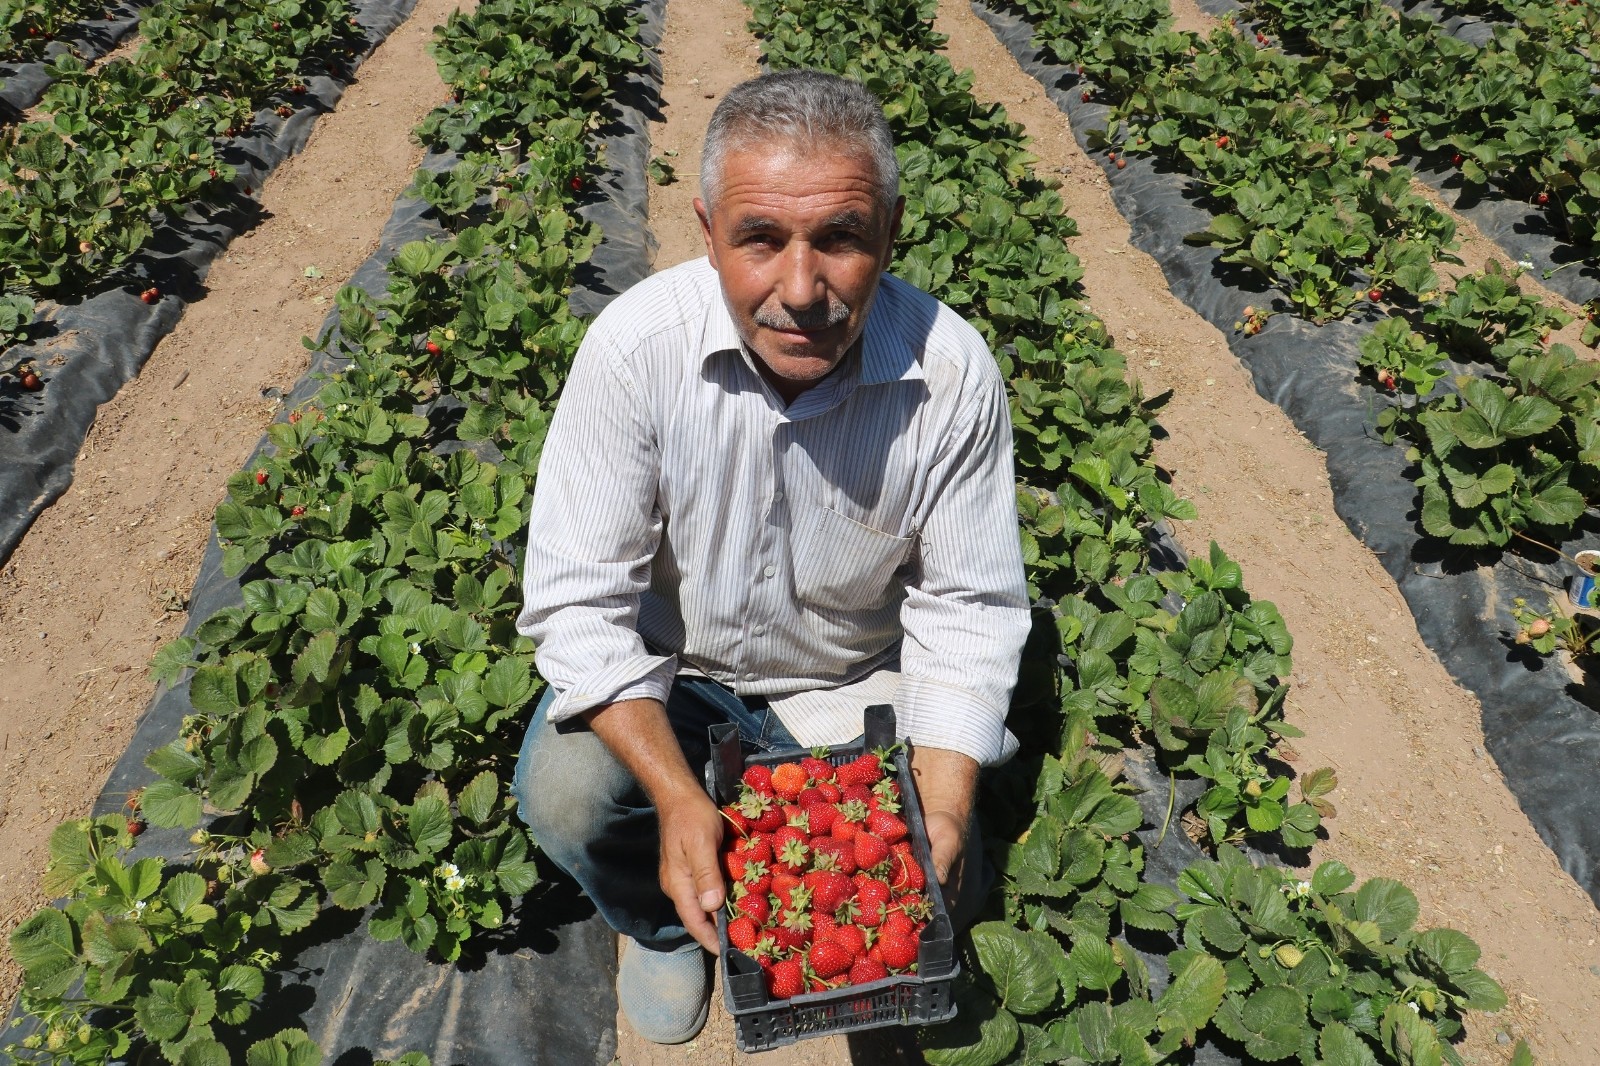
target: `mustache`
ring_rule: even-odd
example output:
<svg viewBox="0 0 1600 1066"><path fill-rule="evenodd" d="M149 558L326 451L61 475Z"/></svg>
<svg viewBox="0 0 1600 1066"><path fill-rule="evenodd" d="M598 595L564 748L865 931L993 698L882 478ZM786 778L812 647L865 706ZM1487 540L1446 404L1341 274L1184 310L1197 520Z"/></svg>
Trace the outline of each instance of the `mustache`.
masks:
<svg viewBox="0 0 1600 1066"><path fill-rule="evenodd" d="M758 307L753 315L754 322L766 328L785 331L815 331L838 325L846 321L851 313L851 309L845 302L830 294L826 303L801 310L792 310L775 301Z"/></svg>

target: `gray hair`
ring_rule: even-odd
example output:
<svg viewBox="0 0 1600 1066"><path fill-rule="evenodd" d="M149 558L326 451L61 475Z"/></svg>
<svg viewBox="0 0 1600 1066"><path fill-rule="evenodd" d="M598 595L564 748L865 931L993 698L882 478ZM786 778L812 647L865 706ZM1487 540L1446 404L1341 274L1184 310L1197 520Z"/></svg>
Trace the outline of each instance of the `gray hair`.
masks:
<svg viewBox="0 0 1600 1066"><path fill-rule="evenodd" d="M766 74L734 86L718 104L709 123L702 153L700 187L701 198L710 209L720 191L723 168L728 154L759 142L786 141L804 150L830 142L855 149L869 157L877 177L878 196L885 209L892 208L898 196L899 171L892 135L878 99L857 82L818 70L798 69Z"/></svg>

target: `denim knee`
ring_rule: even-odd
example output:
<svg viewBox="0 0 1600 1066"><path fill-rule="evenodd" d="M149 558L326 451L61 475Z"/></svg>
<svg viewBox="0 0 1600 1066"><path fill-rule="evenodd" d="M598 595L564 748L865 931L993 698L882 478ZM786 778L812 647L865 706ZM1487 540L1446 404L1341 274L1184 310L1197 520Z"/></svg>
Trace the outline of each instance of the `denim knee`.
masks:
<svg viewBox="0 0 1600 1066"><path fill-rule="evenodd" d="M521 819L529 826L538 845L560 865L570 871L598 838L606 835L617 819L647 802L637 782L594 733L584 730L561 733L546 719L547 694L529 725L511 786Z"/></svg>

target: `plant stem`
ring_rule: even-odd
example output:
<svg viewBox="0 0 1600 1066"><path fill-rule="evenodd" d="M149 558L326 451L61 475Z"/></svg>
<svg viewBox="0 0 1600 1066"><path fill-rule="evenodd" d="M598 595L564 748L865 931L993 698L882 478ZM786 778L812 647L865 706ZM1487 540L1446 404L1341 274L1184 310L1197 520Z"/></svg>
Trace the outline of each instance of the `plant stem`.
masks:
<svg viewBox="0 0 1600 1066"><path fill-rule="evenodd" d="M1164 839L1169 827L1175 804L1175 776L1174 772L1169 772L1169 793L1165 816L1162 825L1155 847L1159 847Z"/></svg>
<svg viewBox="0 0 1600 1066"><path fill-rule="evenodd" d="M1574 557L1567 554L1558 548L1528 536L1520 531L1512 531L1514 536L1534 545L1555 553L1575 565L1580 565Z"/></svg>

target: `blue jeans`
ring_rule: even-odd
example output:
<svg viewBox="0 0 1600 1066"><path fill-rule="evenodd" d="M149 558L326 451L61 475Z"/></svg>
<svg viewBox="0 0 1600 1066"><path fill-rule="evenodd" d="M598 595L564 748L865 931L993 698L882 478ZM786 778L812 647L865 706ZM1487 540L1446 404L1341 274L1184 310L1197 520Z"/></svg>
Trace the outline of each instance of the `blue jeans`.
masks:
<svg viewBox="0 0 1600 1066"><path fill-rule="evenodd" d="M640 784L592 731L582 727L562 731L547 719L556 691L548 687L535 711L523 743L512 785L520 815L547 856L575 879L611 928L656 951L673 950L692 941L658 881L659 830L656 812ZM678 677L666 705L669 720L691 769L702 775L709 754L708 727L729 722L737 725L747 753L801 749L770 707L750 705L717 682L704 678Z"/></svg>

